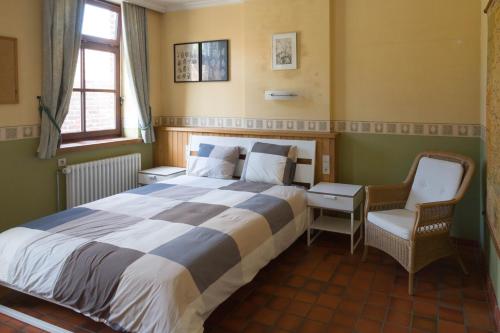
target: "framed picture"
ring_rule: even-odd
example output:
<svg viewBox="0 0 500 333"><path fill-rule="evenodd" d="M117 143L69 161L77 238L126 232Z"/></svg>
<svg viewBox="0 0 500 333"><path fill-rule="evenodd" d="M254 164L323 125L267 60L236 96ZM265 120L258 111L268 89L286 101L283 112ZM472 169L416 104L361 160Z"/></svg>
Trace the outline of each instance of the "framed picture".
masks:
<svg viewBox="0 0 500 333"><path fill-rule="evenodd" d="M297 69L297 33L291 33L277 34L273 35L272 50L272 70L284 70Z"/></svg>
<svg viewBox="0 0 500 333"><path fill-rule="evenodd" d="M199 43L186 43L182 44L174 44L174 82L200 82L200 54L199 50L200 46Z"/></svg>
<svg viewBox="0 0 500 333"><path fill-rule="evenodd" d="M217 40L215 41L209 41L201 42L201 81L229 81L228 45L228 40Z"/></svg>

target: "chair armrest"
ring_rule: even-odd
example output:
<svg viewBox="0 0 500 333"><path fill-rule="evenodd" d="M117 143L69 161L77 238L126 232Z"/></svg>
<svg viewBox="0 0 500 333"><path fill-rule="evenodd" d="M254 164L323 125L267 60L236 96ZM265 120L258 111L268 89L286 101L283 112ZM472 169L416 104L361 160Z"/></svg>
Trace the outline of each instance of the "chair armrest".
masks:
<svg viewBox="0 0 500 333"><path fill-rule="evenodd" d="M456 200L449 200L447 201L434 202L417 204L416 206L418 219L417 218L417 223L433 222L435 223L440 221L444 219L453 218L454 208L456 204Z"/></svg>
<svg viewBox="0 0 500 333"><path fill-rule="evenodd" d="M416 205L417 213L417 219L415 224L413 233L418 237L434 236L440 234L445 234L449 233L453 219L456 200L449 200L447 201L435 202L418 204Z"/></svg>
<svg viewBox="0 0 500 333"><path fill-rule="evenodd" d="M382 185L374 185L366 186L366 203L365 207L366 213L370 211L393 209L401 208L405 206L410 190L410 186L406 183L398 183L400 184Z"/></svg>

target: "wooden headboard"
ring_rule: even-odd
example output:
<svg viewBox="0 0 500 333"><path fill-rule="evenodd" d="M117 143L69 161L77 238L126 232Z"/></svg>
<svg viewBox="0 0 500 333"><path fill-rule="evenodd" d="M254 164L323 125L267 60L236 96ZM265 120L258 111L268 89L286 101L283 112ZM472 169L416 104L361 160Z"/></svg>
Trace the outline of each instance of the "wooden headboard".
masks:
<svg viewBox="0 0 500 333"><path fill-rule="evenodd" d="M203 136L217 136L258 138L269 139L304 140L316 140L315 183L323 181L332 182L336 181L335 155L335 133L295 132L267 131L241 130L213 128L168 127L155 127L156 141L154 148L154 162L155 166L170 166L185 167L187 154L186 146L190 144L192 135ZM323 174L322 170L323 162L323 155L327 155L330 157L329 166L329 174Z"/></svg>

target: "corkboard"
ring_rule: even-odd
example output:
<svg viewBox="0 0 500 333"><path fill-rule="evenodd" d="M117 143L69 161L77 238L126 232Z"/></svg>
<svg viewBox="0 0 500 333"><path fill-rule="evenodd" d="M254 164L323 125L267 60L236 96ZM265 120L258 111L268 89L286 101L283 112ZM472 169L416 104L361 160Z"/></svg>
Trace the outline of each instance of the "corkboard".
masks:
<svg viewBox="0 0 500 333"><path fill-rule="evenodd" d="M494 1L488 11L488 61L487 74L488 78L487 89L487 117L486 121L487 133L486 137L487 157L487 218L492 236L495 241L497 252L499 252L500 246L500 33L498 29L500 29L500 1Z"/></svg>
<svg viewBox="0 0 500 333"><path fill-rule="evenodd" d="M0 104L15 104L19 103L18 88L18 77L17 44L17 39L13 38L0 36Z"/></svg>

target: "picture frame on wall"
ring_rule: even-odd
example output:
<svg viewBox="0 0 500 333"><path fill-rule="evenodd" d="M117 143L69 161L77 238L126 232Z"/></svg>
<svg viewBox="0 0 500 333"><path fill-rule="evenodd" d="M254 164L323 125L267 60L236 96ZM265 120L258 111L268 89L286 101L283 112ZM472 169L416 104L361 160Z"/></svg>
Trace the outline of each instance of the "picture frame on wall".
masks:
<svg viewBox="0 0 500 333"><path fill-rule="evenodd" d="M201 51L201 81L204 82L229 81L229 40L215 40L213 41L205 41L200 43Z"/></svg>
<svg viewBox="0 0 500 333"><path fill-rule="evenodd" d="M272 70L292 70L297 69L297 32L292 32L290 33L274 34L272 40Z"/></svg>
<svg viewBox="0 0 500 333"><path fill-rule="evenodd" d="M199 82L200 80L200 43L182 43L180 44L174 44L174 82L178 83Z"/></svg>

